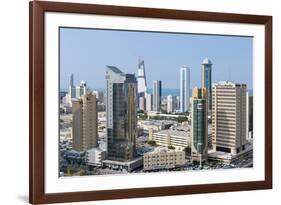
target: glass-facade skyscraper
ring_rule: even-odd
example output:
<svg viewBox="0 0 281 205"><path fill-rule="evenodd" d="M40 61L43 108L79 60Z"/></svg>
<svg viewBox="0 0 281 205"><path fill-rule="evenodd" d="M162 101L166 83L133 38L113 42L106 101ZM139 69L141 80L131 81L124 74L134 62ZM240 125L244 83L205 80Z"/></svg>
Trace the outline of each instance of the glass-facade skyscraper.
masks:
<svg viewBox="0 0 281 205"><path fill-rule="evenodd" d="M75 75L71 74L69 80L69 93L70 99L75 97L73 90L74 88L74 76Z"/></svg>
<svg viewBox="0 0 281 205"><path fill-rule="evenodd" d="M206 88L207 89L208 101L208 110L211 111L212 109L212 62L207 58L203 60L202 65L202 87Z"/></svg>
<svg viewBox="0 0 281 205"><path fill-rule="evenodd" d="M145 68L144 59L143 61L140 57L138 65L137 87L138 91L138 108L141 110L145 110L145 98L147 94L147 86L146 79Z"/></svg>
<svg viewBox="0 0 281 205"><path fill-rule="evenodd" d="M126 74L124 73L116 67L112 66L107 66L106 75L106 106L107 128L107 145L108 159L116 161L130 161L136 157L136 148L137 126L137 81L134 74Z"/></svg>
<svg viewBox="0 0 281 205"><path fill-rule="evenodd" d="M180 69L180 112L185 112L189 110L190 98L190 69L186 66L182 66Z"/></svg>
<svg viewBox="0 0 281 205"><path fill-rule="evenodd" d="M144 60L140 59L139 58L138 69L138 94L143 97L147 92L147 85L146 80L145 67Z"/></svg>
<svg viewBox="0 0 281 205"><path fill-rule="evenodd" d="M201 162L207 160L208 148L208 118L207 113L208 115L207 100L207 89L205 88L194 88L192 92L192 142L191 151L192 161L197 161Z"/></svg>
<svg viewBox="0 0 281 205"><path fill-rule="evenodd" d="M159 80L154 80L153 83L153 111L157 112L161 111L161 105L162 89L162 82Z"/></svg>
<svg viewBox="0 0 281 205"><path fill-rule="evenodd" d="M76 86L75 91L75 98L79 98L83 95L86 95L87 93L87 85L85 81L81 81L79 86Z"/></svg>

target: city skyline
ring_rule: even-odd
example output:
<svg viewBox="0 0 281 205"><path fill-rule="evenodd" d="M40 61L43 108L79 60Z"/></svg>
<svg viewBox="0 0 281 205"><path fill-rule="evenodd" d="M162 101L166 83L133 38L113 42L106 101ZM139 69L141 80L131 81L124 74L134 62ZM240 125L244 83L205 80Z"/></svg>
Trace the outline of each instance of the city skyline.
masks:
<svg viewBox="0 0 281 205"><path fill-rule="evenodd" d="M128 173L138 173L156 171L177 171L240 168L253 167L253 134L251 118L253 103L251 99L252 69L251 61L252 54L251 47L252 41L249 37L245 46L242 42L246 39L236 37L197 35L118 31L116 38L107 40L109 33L115 35L116 31L95 30L94 34L105 34L95 38L91 29L89 37L87 46L82 43L75 48L76 41L71 41L72 49L62 49L61 62L61 79L68 77L68 91L60 92L60 176L89 175ZM138 58L135 65L128 67L134 60L135 54L145 52L147 56ZM223 61L227 61L231 68L222 70L218 64ZM186 55L192 58L194 65L186 62L182 63ZM193 52L187 49L183 49L192 38L193 42L188 44ZM198 75L194 75L193 68L198 66ZM133 53L132 51L140 46L143 48ZM194 53L197 57L193 59L190 53ZM239 54L231 51L239 49ZM211 40L213 47L207 43ZM157 33L155 41L151 41ZM181 66L173 66L180 62ZM154 66L150 59L155 60ZM61 87L65 80L61 80ZM152 71L150 66L155 67ZM76 60L80 62L75 65ZM231 43L227 42L231 38Z"/></svg>
<svg viewBox="0 0 281 205"><path fill-rule="evenodd" d="M105 82L104 76L106 65L114 65L121 68L127 73L134 73L137 77L138 65L138 60L140 55L145 62L147 82L148 89L152 89L152 81L158 79L159 72L163 73L161 79L163 83L162 88L180 88L179 82L173 79L179 79L178 72L179 68L183 65L187 65L190 69L191 75L191 87L201 87L201 64L204 58L208 58L212 60L213 66L213 82L224 80L228 80L247 84L248 89L252 89L252 37L246 37L221 36L207 35L182 34L149 32L118 31L89 29L80 29L60 28L61 39L60 43L61 51L60 73L61 79L61 89L66 89L68 84L68 80L72 72L77 78L86 81L89 88L96 89L105 88ZM84 69L80 73L78 68ZM178 55L173 55L176 51ZM111 56L107 60L106 56ZM79 83L76 80L75 84ZM243 72L242 76L239 74Z"/></svg>

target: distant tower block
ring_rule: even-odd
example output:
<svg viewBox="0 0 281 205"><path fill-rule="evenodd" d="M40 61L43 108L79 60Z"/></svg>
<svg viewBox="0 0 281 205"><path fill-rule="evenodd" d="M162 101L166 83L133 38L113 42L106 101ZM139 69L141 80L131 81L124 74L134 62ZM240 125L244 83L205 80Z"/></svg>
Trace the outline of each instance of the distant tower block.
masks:
<svg viewBox="0 0 281 205"><path fill-rule="evenodd" d="M167 97L167 112L169 113L174 112L175 108L176 100L175 96L169 95Z"/></svg>
<svg viewBox="0 0 281 205"><path fill-rule="evenodd" d="M161 80L154 80L153 83L153 111L157 112L161 111L161 105L162 89L162 84Z"/></svg>
<svg viewBox="0 0 281 205"><path fill-rule="evenodd" d="M190 92L190 69L186 66L182 66L180 69L180 112L185 112L189 110Z"/></svg>
<svg viewBox="0 0 281 205"><path fill-rule="evenodd" d="M74 80L74 76L75 75L71 74L69 79L68 92L68 101L69 105L72 105L72 98L75 98L75 91Z"/></svg>
<svg viewBox="0 0 281 205"><path fill-rule="evenodd" d="M138 65L138 80L137 78L138 84L137 83L138 87L138 92L139 96L143 97L143 95L144 97L147 91L147 86L146 79L145 68L144 59L143 61L140 57Z"/></svg>
<svg viewBox="0 0 281 205"><path fill-rule="evenodd" d="M152 94L147 94L146 97L146 111L152 111Z"/></svg>
<svg viewBox="0 0 281 205"><path fill-rule="evenodd" d="M145 97L139 97L139 109L142 110L146 110Z"/></svg>
<svg viewBox="0 0 281 205"><path fill-rule="evenodd" d="M203 60L202 65L202 87L206 88L207 90L208 109L210 112L212 109L212 62L207 58Z"/></svg>

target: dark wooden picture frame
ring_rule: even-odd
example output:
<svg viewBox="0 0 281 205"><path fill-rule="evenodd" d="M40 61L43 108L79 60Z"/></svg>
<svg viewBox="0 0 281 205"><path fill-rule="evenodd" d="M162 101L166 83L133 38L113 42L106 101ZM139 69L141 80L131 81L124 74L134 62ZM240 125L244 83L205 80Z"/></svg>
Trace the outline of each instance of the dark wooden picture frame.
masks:
<svg viewBox="0 0 281 205"><path fill-rule="evenodd" d="M29 152L29 201L34 204L43 203L71 202L78 201L98 200L127 198L160 196L219 192L240 191L245 190L272 189L272 17L268 16L205 12L176 10L148 8L126 7L85 4L33 1L29 6L30 12L30 32L29 36L30 48L29 60L30 64L29 79L30 84L29 86L30 96L29 113L30 117L29 121L30 125L29 129L30 133ZM95 14L106 15L150 18L171 19L191 20L215 22L242 23L265 25L265 69L264 73L265 77L265 146L265 181L260 181L225 183L196 185L174 186L144 188L78 192L46 194L44 188L44 126L44 103L45 99L44 86L44 13L49 11L52 12L61 12L85 14Z"/></svg>

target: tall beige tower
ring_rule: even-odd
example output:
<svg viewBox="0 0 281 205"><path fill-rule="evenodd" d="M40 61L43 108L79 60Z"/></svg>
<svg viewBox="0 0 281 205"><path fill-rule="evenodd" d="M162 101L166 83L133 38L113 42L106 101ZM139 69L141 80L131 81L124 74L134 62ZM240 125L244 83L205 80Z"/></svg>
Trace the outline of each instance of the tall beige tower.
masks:
<svg viewBox="0 0 281 205"><path fill-rule="evenodd" d="M97 117L97 103L96 96L92 94L85 94L87 95L82 95L80 99L76 99L72 101L72 114L73 118L72 123L72 131L73 145L73 149L77 151L83 151L87 150L91 148L97 147L97 139L98 135L97 126L98 122Z"/></svg>
<svg viewBox="0 0 281 205"><path fill-rule="evenodd" d="M238 84L231 82L227 81L223 81L218 83L213 86L212 93L212 134L213 148L217 151L221 151L233 154L236 154L245 149L246 139L246 93L247 89L245 84Z"/></svg>

